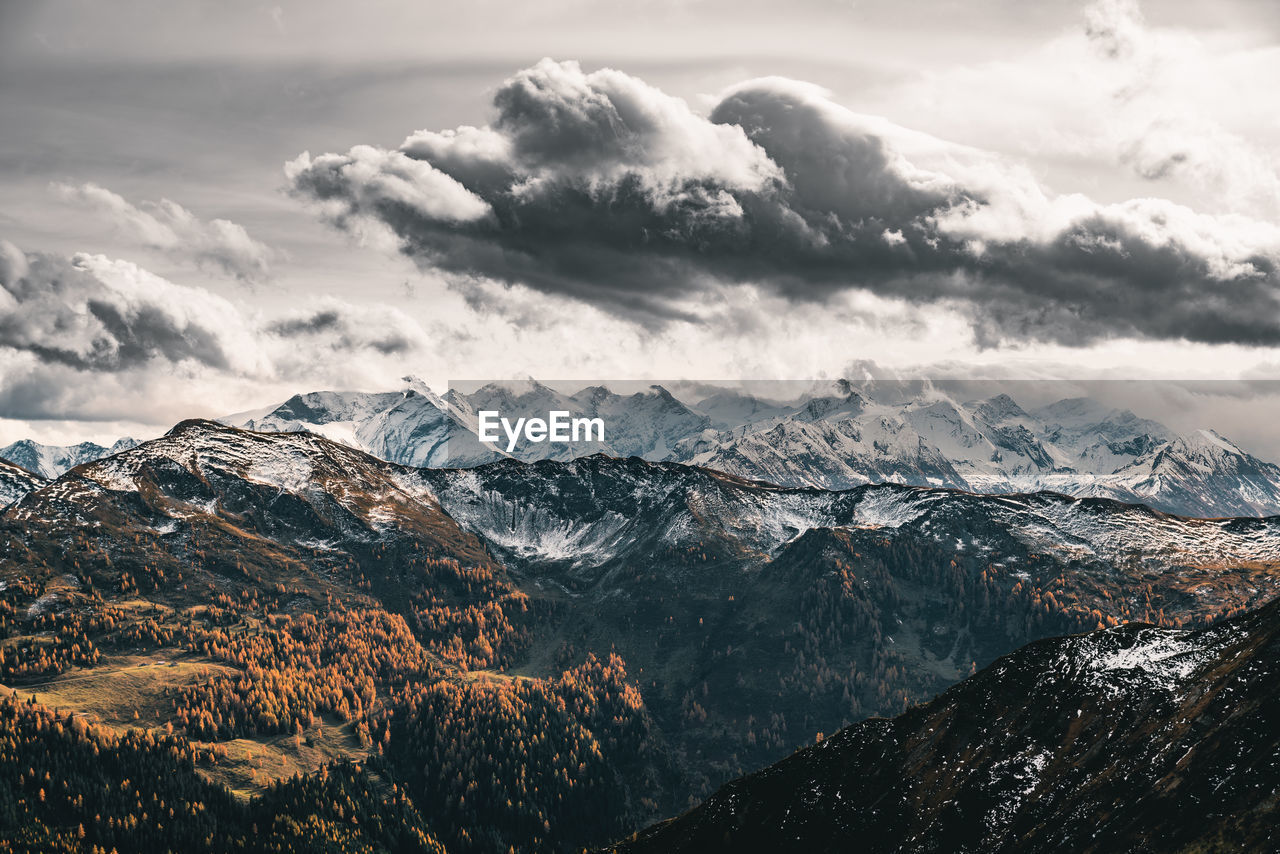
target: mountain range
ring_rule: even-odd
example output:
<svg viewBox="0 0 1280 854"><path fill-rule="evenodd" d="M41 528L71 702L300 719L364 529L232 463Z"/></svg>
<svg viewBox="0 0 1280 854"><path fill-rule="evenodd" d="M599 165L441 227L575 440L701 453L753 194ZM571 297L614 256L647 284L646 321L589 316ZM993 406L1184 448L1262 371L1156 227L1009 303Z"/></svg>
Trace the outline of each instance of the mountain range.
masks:
<svg viewBox="0 0 1280 854"><path fill-rule="evenodd" d="M1108 497L1186 516L1215 517L1280 515L1280 466L1258 458L1209 428L1179 436L1160 423L1083 398L1070 398L1026 411L1008 394L961 403L928 384L838 381L786 404L726 388L685 404L659 385L625 395L594 385L570 395L531 380L488 384L466 394L453 389L440 396L411 376L400 392L317 392L297 395L278 405L221 419L226 424L264 432L313 432L395 463L417 467L472 467L509 456L502 446L478 441L478 411L495 409L510 417L543 417L553 409L605 420L605 441L523 444L509 455L523 460L570 459L597 454L689 463L779 485L837 489L882 482L944 487L991 494L1050 491L1076 496ZM133 439L123 439L110 449L89 443L66 448L43 446L28 440L0 449L0 457L50 479L75 465L132 447Z"/></svg>
<svg viewBox="0 0 1280 854"><path fill-rule="evenodd" d="M605 420L608 430L605 442L527 445L514 451L518 459L569 459L596 453L690 463L781 485L838 489L879 482L948 487L986 493L1050 491L1144 503L1165 511L1196 517L1280 514L1280 467L1257 458L1208 428L1181 437L1157 422L1081 398L1067 399L1027 412L1006 394L961 404L927 386L883 388L883 384L838 382L793 404L782 404L726 389L686 405L660 386L624 396L596 386L568 395L536 382L489 384L466 396L454 390L439 398L412 378L403 393L383 395L321 393L297 396L268 414L238 424L257 430L309 430L338 438L391 461L420 466L470 466L497 459L503 452L475 440L477 411L490 408L515 416L537 416L556 409Z"/></svg>
<svg viewBox="0 0 1280 854"><path fill-rule="evenodd" d="M1184 515L1213 517L1280 514L1280 467L1257 458L1208 428L1179 437L1162 424L1082 398L1064 400L1027 412L1006 394L961 404L925 386L911 390L839 382L790 406L726 389L687 405L659 386L625 396L594 386L569 395L535 382L491 384L466 395L453 390L440 398L412 379L403 393L387 395L321 393L297 396L270 413L236 425L259 430L309 430L340 439L389 460L417 466L470 466L500 458L502 451L475 441L476 413L484 408L530 418L557 409L606 420L605 442L525 445L513 452L519 459L569 459L596 453L690 463L780 485L838 489L879 482L948 487L986 493L1056 491L1071 495L1110 497Z"/></svg>
<svg viewBox="0 0 1280 854"><path fill-rule="evenodd" d="M568 461L503 459L466 469L414 468L385 461L314 433L250 431L193 420L152 441L70 470L0 512L0 632L0 683L127 732L140 709L149 726L170 726L198 750L235 749L270 758L270 774L318 773L324 756L366 757L373 774L409 793L430 834L452 851L565 850L604 845L652 821L688 808L734 777L781 759L816 736L873 716L897 716L1019 647L1041 638L1142 621L1173 628L1203 626L1267 603L1280 589L1280 520L1261 518L1190 520L1110 499L1045 493L985 495L946 488L882 484L839 490L776 486L697 466L599 454ZM266 792L260 760L212 761L195 754L199 773L251 792ZM137 675L140 655L175 663L177 670ZM22 755L15 776L38 760ZM118 683L129 690L77 689Z"/></svg>
<svg viewBox="0 0 1280 854"><path fill-rule="evenodd" d="M0 449L0 459L14 464L45 479L53 479L75 466L130 449L138 444L136 440L126 437L117 441L109 448L90 442L85 442L70 446L45 445L29 439L17 441Z"/></svg>

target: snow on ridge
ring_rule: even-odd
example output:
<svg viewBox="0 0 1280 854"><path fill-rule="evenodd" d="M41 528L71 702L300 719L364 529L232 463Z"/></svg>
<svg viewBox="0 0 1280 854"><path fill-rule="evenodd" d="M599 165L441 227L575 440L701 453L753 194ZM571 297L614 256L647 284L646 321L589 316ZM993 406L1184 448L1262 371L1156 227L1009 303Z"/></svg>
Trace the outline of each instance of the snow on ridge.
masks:
<svg viewBox="0 0 1280 854"><path fill-rule="evenodd" d="M866 490L854 509L854 523L870 527L898 528L922 516L927 510L927 503L918 499L912 492L890 487Z"/></svg>
<svg viewBox="0 0 1280 854"><path fill-rule="evenodd" d="M481 537L496 547L523 558L553 561L570 561L579 566L595 555L607 553L607 546L632 520L607 510L600 518L589 521L565 519L532 503L510 498L498 491L489 488L475 469L451 471L444 484L431 495L462 528Z"/></svg>
<svg viewBox="0 0 1280 854"><path fill-rule="evenodd" d="M132 491L137 488L134 476L134 472L129 465L117 457L113 457L92 466L86 471L86 476L108 490L120 492L127 491Z"/></svg>
<svg viewBox="0 0 1280 854"><path fill-rule="evenodd" d="M1240 448L1222 437L1211 429L1201 429L1194 432L1186 442L1191 445L1211 446L1234 455L1243 453Z"/></svg>
<svg viewBox="0 0 1280 854"><path fill-rule="evenodd" d="M629 518L608 510L599 518L586 523L560 517L541 508L510 500L499 493L490 491L482 494L477 501L464 504L450 503L449 512L461 526L483 536L495 546L526 559L533 558L551 561L571 561L576 565L584 563L593 556L608 553L607 545L631 523Z"/></svg>
<svg viewBox="0 0 1280 854"><path fill-rule="evenodd" d="M837 523L831 507L831 499L815 502L812 497L782 494L771 497L758 508L753 523L756 530L773 548L814 528L831 527Z"/></svg>
<svg viewBox="0 0 1280 854"><path fill-rule="evenodd" d="M1188 642L1182 637L1174 635L1168 630L1143 630L1146 634L1138 644L1109 654L1097 662L1097 668L1104 671L1141 669L1153 673L1170 673L1185 678L1194 668L1195 662L1188 659L1187 653L1198 651L1198 647Z"/></svg>
<svg viewBox="0 0 1280 854"><path fill-rule="evenodd" d="M1231 634L1206 635L1188 630L1150 627L1139 628L1128 646L1122 647L1116 643L1129 628L1120 626L1081 637L1075 647L1075 658L1083 663L1088 680L1093 684L1107 687L1109 696L1116 696L1122 686L1115 681L1118 677L1125 682L1136 680L1171 693L1178 691L1197 670L1213 658Z"/></svg>
<svg viewBox="0 0 1280 854"><path fill-rule="evenodd" d="M244 473L246 479L272 486L283 492L303 493L310 487L313 473L313 464L305 454L296 451L290 454L259 457L252 460Z"/></svg>
<svg viewBox="0 0 1280 854"><path fill-rule="evenodd" d="M1230 520L1201 520L1159 515L1139 506L1128 506L1108 512L1099 512L1093 507L1076 499L1045 496L1043 500L1013 504L994 496L987 500L998 501L1010 515L1007 524L1040 547L1050 548L1055 544L1069 543L1108 558L1137 553L1149 556L1175 556L1188 563L1216 564L1280 560L1280 528L1260 520L1255 526L1237 530Z"/></svg>

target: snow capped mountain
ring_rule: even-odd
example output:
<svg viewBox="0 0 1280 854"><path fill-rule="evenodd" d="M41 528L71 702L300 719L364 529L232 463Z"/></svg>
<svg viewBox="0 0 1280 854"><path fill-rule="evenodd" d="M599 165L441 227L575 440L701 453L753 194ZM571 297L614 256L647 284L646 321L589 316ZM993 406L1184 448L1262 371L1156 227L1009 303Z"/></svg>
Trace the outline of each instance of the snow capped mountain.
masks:
<svg viewBox="0 0 1280 854"><path fill-rule="evenodd" d="M729 430L749 424L759 425L786 416L794 410L794 405L736 391L729 389L700 399L690 408L707 416L710 422L710 427L716 430Z"/></svg>
<svg viewBox="0 0 1280 854"><path fill-rule="evenodd" d="M1038 439L1035 434L1038 424L1005 393L989 399L973 403L967 407L972 414L975 424L982 425L984 434L997 450L991 459L1013 478L1026 473L1038 473L1055 468L1056 461L1053 456Z"/></svg>
<svg viewBox="0 0 1280 854"><path fill-rule="evenodd" d="M619 460L602 455L563 463L542 462L529 467L512 461L470 470L428 470L421 474L442 506L461 525L501 549L528 560L597 565L628 556L641 544L677 547L731 541L758 553L771 554L804 532L821 526L874 531L878 539L927 540L958 554L998 554L1018 560L1047 555L1068 563L1100 560L1120 566L1137 555L1172 566L1207 568L1259 563L1280 569L1280 519L1249 518L1213 520L1169 516L1144 506L1093 498L1076 499L1059 494L983 495L945 489L879 484L838 491L775 487L680 464ZM1264 598L1278 588L1279 577L1257 582Z"/></svg>
<svg viewBox="0 0 1280 854"><path fill-rule="evenodd" d="M1131 411L1111 408L1088 398L1068 398L1037 409L1031 414L1044 426L1048 440L1058 444L1073 446L1082 438L1110 441L1127 441L1135 437L1151 436L1157 439L1172 439L1167 428L1155 421L1138 417Z"/></svg>
<svg viewBox="0 0 1280 854"><path fill-rule="evenodd" d="M364 422L399 402L403 395L394 392L376 393L319 391L294 396L262 416L244 421L237 425L259 432L313 432L350 446L356 444L356 433Z"/></svg>
<svg viewBox="0 0 1280 854"><path fill-rule="evenodd" d="M664 387L654 385L644 391L620 396L601 386L588 387L571 396L569 411L589 417L602 417L607 427L606 444L615 456L639 456L648 459L666 459L679 441L710 426L710 419L707 415L695 412L672 396Z"/></svg>
<svg viewBox="0 0 1280 854"><path fill-rule="evenodd" d="M918 430L923 439L955 465L967 488L983 490L993 485L1003 485L1012 478L1037 475L1053 470L1057 463L1052 453L1039 442L1027 425L1029 418L1007 395L1001 400L982 401L963 406L945 397L932 401L914 402L905 407L903 416Z"/></svg>
<svg viewBox="0 0 1280 854"><path fill-rule="evenodd" d="M47 479L55 478L77 465L95 460L133 448L138 444L134 439L125 437L117 441L109 449L90 441L71 446L57 446L40 444L32 440L21 440L0 449L0 457Z"/></svg>
<svg viewBox="0 0 1280 854"><path fill-rule="evenodd" d="M785 419L768 430L754 431L746 427L729 433L705 434L678 444L674 456L682 461L776 484L839 489L866 483L894 482L965 488L968 484L948 459L899 416L883 415L873 418L830 420Z"/></svg>
<svg viewBox="0 0 1280 854"><path fill-rule="evenodd" d="M1050 490L1078 496L1114 497L1185 516L1280 515L1280 467L1256 458L1209 430L1180 438L1162 424L1084 398L1067 399L1028 413L1007 394L963 404L926 388L918 398L898 394L887 404L847 385L832 393L803 402L788 414L718 432L706 431L681 443L672 458L723 469L738 476L789 485L813 485L836 489L872 482L939 485L990 493L1011 493Z"/></svg>
<svg viewBox="0 0 1280 854"><path fill-rule="evenodd" d="M868 389L854 389L846 384L837 388L845 394L825 395L807 400L786 416L775 417L764 426L749 425L717 434L706 433L679 446L677 458L727 470L744 477L770 479L782 484L841 488L868 482L896 482L988 491L1012 491L1022 486L1034 487L1034 478L1062 468L1064 455L1038 440L1035 421L1007 396L963 405L945 396L925 390L922 397L881 394L892 402L884 403L867 396Z"/></svg>
<svg viewBox="0 0 1280 854"><path fill-rule="evenodd" d="M838 420L851 418L860 415L871 405L871 399L847 380L838 380L807 395L798 407L794 407L788 417L797 420L813 422L823 420Z"/></svg>
<svg viewBox="0 0 1280 854"><path fill-rule="evenodd" d="M493 409L512 420L523 417L546 418L550 411L568 411L575 417L604 418L608 427L604 441L581 441L573 444L525 443L517 450L522 460L566 459L598 453L620 456L668 457L677 441L707 428L711 420L687 407L658 385L634 394L620 395L602 387L587 387L570 396L532 380L488 384L467 395L452 389L441 398L414 377L407 377L404 391L388 393L322 392L296 396L263 416L246 419L223 418L224 423L264 432L310 431L397 463L419 467L474 466L507 456L502 447L478 441L478 412Z"/></svg>
<svg viewBox="0 0 1280 854"><path fill-rule="evenodd" d="M468 403L454 395L438 396L418 379L406 376L404 390L397 392L370 393L358 392L319 392L297 395L260 416L241 420L230 416L222 422L260 432L312 432L399 464L419 467L453 465L476 465L501 458L502 452L476 440L476 421Z"/></svg>
<svg viewBox="0 0 1280 854"><path fill-rule="evenodd" d="M605 441L522 443L512 453L521 460L570 459L598 453L685 462L782 485L839 489L880 482L949 487L987 493L1054 491L1077 496L1110 497L1184 515L1218 516L1280 514L1280 470L1212 433L1179 438L1164 425L1086 398L1070 398L1028 411L1007 393L964 403L927 384L840 380L809 389L799 401L780 402L729 389L686 405L661 386L623 395L602 386L590 386L570 394L532 380L492 383L466 394L453 389L441 397L411 377L402 391L385 393L319 392L297 396L264 414L223 421L259 431L312 431L394 462L421 467L471 467L506 457L503 447L477 441L479 410L496 410L508 418L543 417L555 409L605 421Z"/></svg>
<svg viewBox="0 0 1280 854"><path fill-rule="evenodd" d="M45 483L45 479L27 470L4 459L0 459L0 507L13 503L28 493L38 488Z"/></svg>
<svg viewBox="0 0 1280 854"><path fill-rule="evenodd" d="M1141 418L1130 411L1109 408L1087 398L1071 398L1037 409L1034 414L1042 426L1039 435L1043 441L1066 452L1073 470L1095 474L1108 474L1128 465L1162 445L1176 438L1170 430L1157 422Z"/></svg>
<svg viewBox="0 0 1280 854"><path fill-rule="evenodd" d="M1123 495L1125 490L1136 499L1156 506L1167 505L1177 506L1197 515L1273 515L1280 512L1276 497L1280 495L1280 466L1258 460L1211 430L1201 430L1150 450L1133 463L1119 470L1104 482L1116 484L1113 494Z"/></svg>
<svg viewBox="0 0 1280 854"><path fill-rule="evenodd" d="M221 514L237 519L237 524L260 528L273 539L309 546L336 538L366 542L399 530L411 531L423 526L424 515L439 514L438 506L414 472L339 444L309 433L257 433L230 428L211 421L192 420L176 425L169 433L120 454L84 464L24 497L6 510L7 517L24 525L74 526L119 525L124 518L132 525L145 524L162 535Z"/></svg>
<svg viewBox="0 0 1280 854"><path fill-rule="evenodd" d="M567 411L576 417L603 418L607 427L604 441L577 442L570 446L547 443L526 447L519 457L526 460L547 459L567 459L601 453L617 456L639 456L651 459L663 459L670 456L670 449L680 440L709 426L710 420L707 416L695 413L659 385L628 395L618 394L602 386L588 386L571 395L559 392L532 380L517 383L496 383L487 385L464 397L474 410L498 410L506 417L545 417L551 411Z"/></svg>
<svg viewBox="0 0 1280 854"><path fill-rule="evenodd" d="M493 461L506 455L500 449L480 443L476 436L477 425L475 416L465 402L448 397L440 398L428 389L411 387L392 405L362 422L357 430L355 446L384 459L406 465L425 467L448 465L469 466Z"/></svg>

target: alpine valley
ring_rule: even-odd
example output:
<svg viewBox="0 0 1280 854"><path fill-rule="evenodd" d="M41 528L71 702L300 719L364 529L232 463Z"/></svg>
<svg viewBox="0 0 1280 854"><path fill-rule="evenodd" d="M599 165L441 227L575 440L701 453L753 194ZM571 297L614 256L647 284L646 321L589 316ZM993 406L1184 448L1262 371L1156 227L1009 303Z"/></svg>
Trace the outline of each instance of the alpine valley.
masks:
<svg viewBox="0 0 1280 854"><path fill-rule="evenodd" d="M149 850L569 852L621 843L638 851L844 850L851 838L876 846L881 820L906 850L940 850L943 829L970 849L1054 850L1146 836L1169 812L1196 806L1150 850L1207 850L1236 841L1263 850L1276 814L1273 642L1280 574L1280 519L1260 515L1276 470L1213 434L1177 439L1157 424L1074 400L1026 414L1008 397L961 406L940 399L881 404L849 383L790 408L728 395L691 407L659 388L628 396L590 388L569 397L533 383L438 396L417 384L395 394L311 394L239 419L253 430L213 421L184 421L164 436L70 468L50 480L22 464L0 468L13 500L0 514L0 850ZM606 416L607 445L572 459L498 459L469 433L477 410L525 406ZM1120 483L1183 502L1241 502L1235 518L1193 518L1110 497ZM1139 774L1152 798L1113 812L1108 787ZM1012 491L1025 478L1080 477L1079 491ZM812 443L804 467L778 453L782 438ZM1207 772L1180 787L1177 772L1190 764Z"/></svg>

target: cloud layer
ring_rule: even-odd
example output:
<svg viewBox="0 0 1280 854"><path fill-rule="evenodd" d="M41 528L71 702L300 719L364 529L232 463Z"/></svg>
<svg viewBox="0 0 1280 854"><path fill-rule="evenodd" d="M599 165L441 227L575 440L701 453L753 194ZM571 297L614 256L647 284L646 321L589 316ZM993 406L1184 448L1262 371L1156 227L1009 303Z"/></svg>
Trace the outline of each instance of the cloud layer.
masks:
<svg viewBox="0 0 1280 854"><path fill-rule="evenodd" d="M161 422L203 412L212 400L237 384L249 389L309 382L340 385L377 383L403 372L403 360L422 353L428 337L416 322L395 308L375 303L355 305L329 297L317 298L306 308L264 317L205 289L174 284L127 261L81 253L71 257L25 252L0 239L0 410L7 417L149 418Z"/></svg>
<svg viewBox="0 0 1280 854"><path fill-rule="evenodd" d="M278 254L265 244L251 237L243 226L225 219L202 220L176 202L164 198L157 202L143 201L136 205L110 190L93 183L74 185L55 183L50 188L61 198L85 207L102 215L141 244L181 260L188 260L200 266L214 269L246 282L258 282L270 277L272 263Z"/></svg>
<svg viewBox="0 0 1280 854"><path fill-rule="evenodd" d="M494 96L495 118L489 126L415 132L395 151L360 145L345 154L302 155L285 168L293 193L317 203L329 221L346 230L386 229L403 252L425 268L511 283L579 299L646 323L690 317L689 297L723 284L756 284L794 301L824 300L839 292L862 290L908 302L958 305L983 343L1046 339L1075 345L1110 336L1272 345L1279 343L1280 228L1244 217L1206 215L1157 198L1102 205L1080 195L1052 195L1016 164L850 111L811 85L778 78L752 80L726 91L706 116L628 74L608 69L586 73L575 63L546 60L507 79ZM1098 20L1098 37L1120 51L1131 50L1125 32Z"/></svg>

